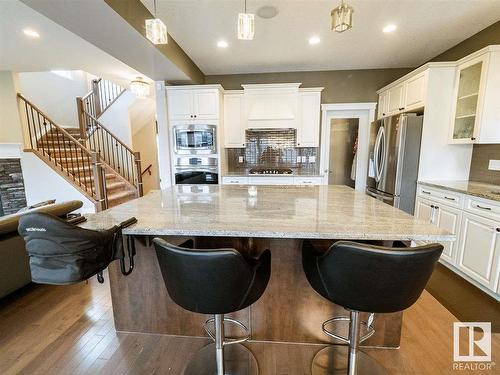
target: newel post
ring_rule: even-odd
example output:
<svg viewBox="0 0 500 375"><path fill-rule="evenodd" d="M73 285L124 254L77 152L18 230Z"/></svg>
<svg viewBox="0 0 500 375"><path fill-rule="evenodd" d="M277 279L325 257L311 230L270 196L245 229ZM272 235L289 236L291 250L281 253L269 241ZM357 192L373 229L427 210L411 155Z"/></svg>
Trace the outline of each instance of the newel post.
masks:
<svg viewBox="0 0 500 375"><path fill-rule="evenodd" d="M107 209L108 207L106 188L105 171L102 165L96 152L92 152L92 162L93 174L94 186L96 197L96 207L97 211L101 211Z"/></svg>
<svg viewBox="0 0 500 375"><path fill-rule="evenodd" d="M92 91L94 99L93 102L94 106L95 114L94 113L95 118L98 118L102 112L101 104L101 100L99 86L101 79L96 79L92 81Z"/></svg>
<svg viewBox="0 0 500 375"><path fill-rule="evenodd" d="M140 152L134 152L134 160L136 168L135 167L136 171L137 191L137 196L139 197L143 196L143 192L142 171L140 155Z"/></svg>
<svg viewBox="0 0 500 375"><path fill-rule="evenodd" d="M79 125L80 135L80 139L85 141L86 137L86 130L87 130L85 118L84 106L82 97L78 97L76 98L77 106L77 110Z"/></svg>

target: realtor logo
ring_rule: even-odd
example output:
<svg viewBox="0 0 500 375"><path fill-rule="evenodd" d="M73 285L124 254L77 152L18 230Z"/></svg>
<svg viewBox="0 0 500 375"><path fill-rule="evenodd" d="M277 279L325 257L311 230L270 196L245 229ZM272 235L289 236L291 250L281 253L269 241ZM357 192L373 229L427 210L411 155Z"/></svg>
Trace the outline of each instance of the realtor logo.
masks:
<svg viewBox="0 0 500 375"><path fill-rule="evenodd" d="M454 322L453 332L454 334L454 362L487 362L491 361L491 322Z"/></svg>

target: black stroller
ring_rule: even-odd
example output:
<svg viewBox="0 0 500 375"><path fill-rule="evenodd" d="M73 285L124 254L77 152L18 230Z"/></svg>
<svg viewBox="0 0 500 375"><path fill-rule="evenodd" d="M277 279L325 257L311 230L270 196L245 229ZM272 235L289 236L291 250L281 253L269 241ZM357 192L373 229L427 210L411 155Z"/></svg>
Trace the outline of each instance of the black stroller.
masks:
<svg viewBox="0 0 500 375"><path fill-rule="evenodd" d="M136 218L131 218L107 230L96 231L84 229L47 213L34 212L22 216L19 222L18 231L25 241L27 251L29 256L32 281L43 284L67 285L84 281L95 275L100 283L104 283L103 272L113 260L119 260L122 274L127 275L131 273L134 267L135 246L132 238L128 235L125 247L122 234L122 229L137 222ZM125 255L126 251L129 259L128 270L125 264Z"/></svg>

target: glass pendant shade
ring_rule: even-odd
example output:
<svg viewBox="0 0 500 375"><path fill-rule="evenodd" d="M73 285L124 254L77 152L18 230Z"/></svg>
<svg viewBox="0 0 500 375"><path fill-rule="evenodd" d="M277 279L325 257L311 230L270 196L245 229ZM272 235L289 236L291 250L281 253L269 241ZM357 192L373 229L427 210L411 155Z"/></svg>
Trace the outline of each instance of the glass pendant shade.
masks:
<svg viewBox="0 0 500 375"><path fill-rule="evenodd" d="M137 97L140 98L144 98L150 95L150 88L148 83L143 80L139 77L138 78L130 83L130 89L133 94Z"/></svg>
<svg viewBox="0 0 500 375"><path fill-rule="evenodd" d="M149 40L154 44L168 44L168 37L167 28L165 24L158 18L153 19L148 19L145 21L146 29L146 35Z"/></svg>
<svg viewBox="0 0 500 375"><path fill-rule="evenodd" d="M352 28L352 20L353 8L347 5L342 1L341 5L331 11L332 24L331 28L337 32L343 32Z"/></svg>
<svg viewBox="0 0 500 375"><path fill-rule="evenodd" d="M255 32L255 15L250 13L238 13L238 39L243 40L253 40Z"/></svg>

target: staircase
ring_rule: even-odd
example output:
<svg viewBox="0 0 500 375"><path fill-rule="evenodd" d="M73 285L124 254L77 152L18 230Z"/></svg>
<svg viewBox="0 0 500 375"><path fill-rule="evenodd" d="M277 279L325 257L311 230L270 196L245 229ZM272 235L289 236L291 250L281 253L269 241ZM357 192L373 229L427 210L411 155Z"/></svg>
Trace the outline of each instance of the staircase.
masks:
<svg viewBox="0 0 500 375"><path fill-rule="evenodd" d="M32 103L20 94L18 94L19 103L25 126L29 135L30 144L27 150L34 153L87 197L95 203L97 212L143 195L142 188L140 154L132 150L121 141L98 121L98 117L124 92L123 88L108 81L100 79L93 82L93 90L83 98L77 98L79 118L79 128L62 128L53 121Z"/></svg>

